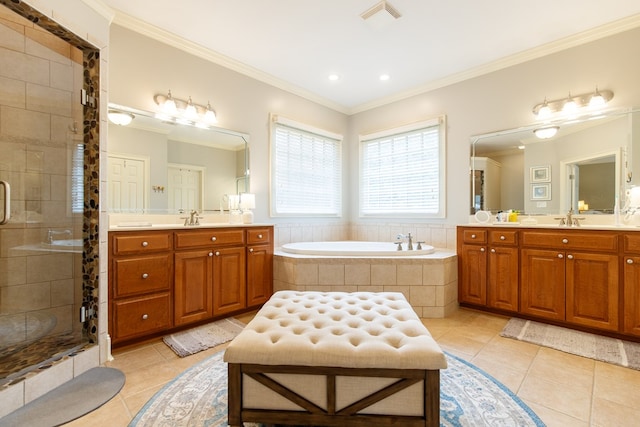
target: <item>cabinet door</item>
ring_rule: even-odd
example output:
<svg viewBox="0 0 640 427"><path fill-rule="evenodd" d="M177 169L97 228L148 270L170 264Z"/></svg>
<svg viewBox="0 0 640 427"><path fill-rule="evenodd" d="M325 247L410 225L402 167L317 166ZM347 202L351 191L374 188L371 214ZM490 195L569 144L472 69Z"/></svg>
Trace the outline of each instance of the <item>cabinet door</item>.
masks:
<svg viewBox="0 0 640 427"><path fill-rule="evenodd" d="M462 245L461 250L461 278L459 286L459 302L481 305L486 305L487 263L487 255L485 246L475 245Z"/></svg>
<svg viewBox="0 0 640 427"><path fill-rule="evenodd" d="M222 248L214 250L213 263L213 311L214 315L218 315L242 309L246 307L246 264L245 247L232 247L230 248Z"/></svg>
<svg viewBox="0 0 640 427"><path fill-rule="evenodd" d="M629 334L640 336L640 257L636 256L625 256L624 271L624 294L623 317L624 319L623 332Z"/></svg>
<svg viewBox="0 0 640 427"><path fill-rule="evenodd" d="M212 270L214 254L212 250L198 250L194 251L184 251L175 253L174 309L175 313L174 321L177 326L206 319L213 316L212 291Z"/></svg>
<svg viewBox="0 0 640 427"><path fill-rule="evenodd" d="M247 306L250 307L262 304L268 300L272 294L273 260L273 253L270 245L254 245L247 248Z"/></svg>
<svg viewBox="0 0 640 427"><path fill-rule="evenodd" d="M489 252L489 265L487 287L487 306L495 308L516 312L518 309L519 295L518 272L519 266L518 247L503 247L497 246L491 248Z"/></svg>
<svg viewBox="0 0 640 427"><path fill-rule="evenodd" d="M521 254L521 275L520 308L521 312L550 319L559 320L565 320L565 266L564 253L552 250L522 249Z"/></svg>
<svg viewBox="0 0 640 427"><path fill-rule="evenodd" d="M602 329L617 331L619 324L619 286L618 259L617 255L566 252L566 320L572 323Z"/></svg>

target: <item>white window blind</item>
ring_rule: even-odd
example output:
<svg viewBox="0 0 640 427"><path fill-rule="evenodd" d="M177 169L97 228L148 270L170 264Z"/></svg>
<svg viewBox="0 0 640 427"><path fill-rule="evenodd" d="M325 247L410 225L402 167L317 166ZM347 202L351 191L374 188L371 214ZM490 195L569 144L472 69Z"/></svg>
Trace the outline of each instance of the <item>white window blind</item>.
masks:
<svg viewBox="0 0 640 427"><path fill-rule="evenodd" d="M278 118L273 122L271 147L272 163L272 185L271 190L272 212L274 216L282 215L335 216L341 216L342 185L341 160L341 137L306 127L289 120Z"/></svg>
<svg viewBox="0 0 640 427"><path fill-rule="evenodd" d="M71 208L73 213L84 213L84 149L83 144L76 144L72 152L71 177Z"/></svg>
<svg viewBox="0 0 640 427"><path fill-rule="evenodd" d="M379 136L375 135L361 138L361 167L360 214L364 216L444 217L444 165L443 120L439 120L423 123L413 128L404 128L389 131Z"/></svg>

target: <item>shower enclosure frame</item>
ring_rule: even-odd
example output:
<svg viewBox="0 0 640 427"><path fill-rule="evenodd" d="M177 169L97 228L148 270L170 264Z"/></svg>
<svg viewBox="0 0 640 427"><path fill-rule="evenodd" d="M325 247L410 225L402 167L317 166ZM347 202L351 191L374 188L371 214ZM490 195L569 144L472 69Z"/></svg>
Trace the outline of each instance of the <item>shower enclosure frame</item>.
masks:
<svg viewBox="0 0 640 427"><path fill-rule="evenodd" d="M0 0L0 4L78 49L82 52L82 87L80 101L83 105L82 110L82 123L77 130L82 134L83 154L83 178L82 247L82 295L81 310L83 332L88 341L88 345L98 345L99 275L100 270L99 257L99 196L100 180L99 159L100 145L99 141L100 121L100 49L73 33L42 13L21 1L9 0ZM13 382L20 381L17 377Z"/></svg>

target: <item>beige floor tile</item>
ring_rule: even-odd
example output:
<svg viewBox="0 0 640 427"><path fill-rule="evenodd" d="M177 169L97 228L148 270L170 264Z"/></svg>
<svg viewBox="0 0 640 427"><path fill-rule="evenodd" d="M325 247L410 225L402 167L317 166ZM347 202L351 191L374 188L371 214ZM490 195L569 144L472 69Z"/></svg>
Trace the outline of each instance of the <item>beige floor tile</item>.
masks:
<svg viewBox="0 0 640 427"><path fill-rule="evenodd" d="M478 363L489 362L500 364L509 367L518 372L527 372L533 361L540 347L538 346L496 336L488 343L483 347L481 351L475 356L474 361Z"/></svg>
<svg viewBox="0 0 640 427"><path fill-rule="evenodd" d="M525 377L525 373L523 372L512 369L510 367L500 363L496 363L485 358L473 358L470 362L490 375L503 384L516 395Z"/></svg>
<svg viewBox="0 0 640 427"><path fill-rule="evenodd" d="M561 384L573 384L588 388L591 392L594 379L594 368L588 369L580 367L578 363L574 364L570 362L563 363L559 363L555 360L542 357L536 357L533 362L529 370L529 374L538 378L549 381L557 382Z"/></svg>
<svg viewBox="0 0 640 427"><path fill-rule="evenodd" d="M606 399L625 406L639 408L638 399L640 395L640 380L637 374L639 371L632 371L626 368L620 368L615 370L610 369L606 371L611 374L615 372L615 375L603 375L601 370L596 370L594 385L594 396L597 398Z"/></svg>
<svg viewBox="0 0 640 427"><path fill-rule="evenodd" d="M132 417L120 396L116 396L116 397L99 408L82 417L75 420L64 425L67 427L103 427L107 426L112 427L126 427L132 419Z"/></svg>
<svg viewBox="0 0 640 427"><path fill-rule="evenodd" d="M585 427L590 426L588 422L574 418L566 414L523 399L524 403L531 408L547 427Z"/></svg>
<svg viewBox="0 0 640 427"><path fill-rule="evenodd" d="M584 421L589 421L592 396L591 388L568 384L564 384L539 378L534 376L526 376L518 394L519 397L565 414L577 419Z"/></svg>
<svg viewBox="0 0 640 427"><path fill-rule="evenodd" d="M595 427L634 427L639 425L640 419L640 409L637 405L633 408L616 403L605 399L598 398L594 399L592 419L591 424Z"/></svg>

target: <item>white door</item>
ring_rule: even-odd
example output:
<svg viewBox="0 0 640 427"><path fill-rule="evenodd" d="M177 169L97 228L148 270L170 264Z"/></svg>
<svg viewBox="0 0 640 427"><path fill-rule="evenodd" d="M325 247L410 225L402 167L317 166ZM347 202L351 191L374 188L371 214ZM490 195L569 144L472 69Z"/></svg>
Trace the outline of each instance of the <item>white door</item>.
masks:
<svg viewBox="0 0 640 427"><path fill-rule="evenodd" d="M169 210L174 211L181 210L187 212L193 210L202 211L204 168L190 165L179 165L173 164L168 166L168 184Z"/></svg>
<svg viewBox="0 0 640 427"><path fill-rule="evenodd" d="M145 179L146 161L143 159L139 159L121 156L112 156L110 155L108 159L108 178L109 188L108 192L109 208L114 212L139 212L145 210Z"/></svg>

